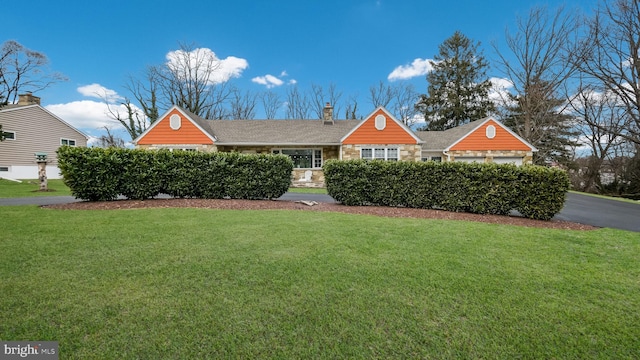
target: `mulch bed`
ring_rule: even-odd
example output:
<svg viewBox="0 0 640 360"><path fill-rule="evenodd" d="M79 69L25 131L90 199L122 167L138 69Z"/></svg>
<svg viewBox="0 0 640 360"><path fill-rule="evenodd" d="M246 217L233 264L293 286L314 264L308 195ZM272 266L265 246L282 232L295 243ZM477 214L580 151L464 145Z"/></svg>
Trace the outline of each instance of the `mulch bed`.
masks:
<svg viewBox="0 0 640 360"><path fill-rule="evenodd" d="M249 200L227 199L153 199L144 201L136 200L124 200L97 202L80 202L42 206L51 209L86 210L110 210L148 208L176 208L180 207L193 208L251 210L266 210L279 209L309 211L324 211L390 217L460 220L521 226L543 228L578 230L593 230L597 227L570 222L554 220L548 221L535 220L514 216L484 215L427 209L369 206L350 206L328 203L318 203L312 206L306 205L298 202L277 200Z"/></svg>

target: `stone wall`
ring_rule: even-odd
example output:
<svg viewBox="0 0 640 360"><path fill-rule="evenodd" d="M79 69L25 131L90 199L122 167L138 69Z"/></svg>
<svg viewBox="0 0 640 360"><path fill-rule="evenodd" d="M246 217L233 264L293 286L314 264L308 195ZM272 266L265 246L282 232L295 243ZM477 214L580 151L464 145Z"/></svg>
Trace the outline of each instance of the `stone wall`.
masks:
<svg viewBox="0 0 640 360"><path fill-rule="evenodd" d="M265 154L271 154L274 149L299 149L303 148L316 149L322 149L323 163L331 159L339 159L339 146L265 146L219 146L217 151L230 152L234 151L242 153ZM292 173L292 187L325 187L324 176L322 169L313 168L313 169L294 169ZM311 181L301 181L306 170L311 170L312 172Z"/></svg>
<svg viewBox="0 0 640 360"><path fill-rule="evenodd" d="M153 145L137 145L137 148L150 150L167 149L194 149L198 151L207 152L213 152L218 151L216 146L214 145L200 144L196 145L192 144L155 144Z"/></svg>
<svg viewBox="0 0 640 360"><path fill-rule="evenodd" d="M420 145L414 144L391 144L387 145L361 144L356 145L342 145L342 160L353 160L360 159L360 150L363 148L374 148L379 147L394 148L398 148L399 152L399 160L408 161L421 161L421 154L422 150Z"/></svg>
<svg viewBox="0 0 640 360"><path fill-rule="evenodd" d="M523 159L523 164L532 164L533 160L533 152L529 151L472 151L466 150L468 151L451 151L448 153L450 157L450 161L455 161L455 157L477 157L484 158L484 162L493 162L493 157L518 157ZM447 161L446 156L443 159L443 161Z"/></svg>

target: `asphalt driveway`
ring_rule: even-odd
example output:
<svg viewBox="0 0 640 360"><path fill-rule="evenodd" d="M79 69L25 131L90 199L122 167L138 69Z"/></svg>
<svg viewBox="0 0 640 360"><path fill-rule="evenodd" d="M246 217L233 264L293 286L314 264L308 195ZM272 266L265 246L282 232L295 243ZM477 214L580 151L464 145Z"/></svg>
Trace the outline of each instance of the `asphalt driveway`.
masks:
<svg viewBox="0 0 640 360"><path fill-rule="evenodd" d="M640 203L632 203L595 197L576 193L568 193L564 208L553 219L568 221L600 227L605 227L640 232ZM70 196L52 196L50 197L8 198L0 198L0 206L15 205L47 205L67 203L80 201ZM287 192L277 200L291 201L302 200L313 200L319 202L336 202L330 196L323 194L312 194Z"/></svg>

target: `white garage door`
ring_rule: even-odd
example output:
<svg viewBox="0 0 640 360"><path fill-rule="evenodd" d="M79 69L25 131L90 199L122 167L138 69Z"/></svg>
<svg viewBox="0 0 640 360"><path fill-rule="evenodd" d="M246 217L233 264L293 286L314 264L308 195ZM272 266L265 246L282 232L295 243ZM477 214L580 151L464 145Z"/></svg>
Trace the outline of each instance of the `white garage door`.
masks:
<svg viewBox="0 0 640 360"><path fill-rule="evenodd" d="M520 157L493 157L493 162L497 164L514 164L518 166L522 165L522 158Z"/></svg>
<svg viewBox="0 0 640 360"><path fill-rule="evenodd" d="M484 163L484 158L482 157L456 157L453 161L470 163L473 162Z"/></svg>

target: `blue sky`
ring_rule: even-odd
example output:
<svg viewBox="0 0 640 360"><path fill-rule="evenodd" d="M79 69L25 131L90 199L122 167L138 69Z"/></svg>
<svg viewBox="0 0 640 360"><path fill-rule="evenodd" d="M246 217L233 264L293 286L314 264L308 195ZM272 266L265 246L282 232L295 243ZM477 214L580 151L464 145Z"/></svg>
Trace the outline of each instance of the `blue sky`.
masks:
<svg viewBox="0 0 640 360"><path fill-rule="evenodd" d="M266 1L235 0L231 1L124 1L32 0L10 8L4 7L0 42L12 39L33 50L41 51L49 57L51 69L63 73L69 80L37 93L42 99L42 105L91 136L102 134L101 126L109 123L103 104L93 95L96 89L110 92L114 98L129 96L124 87L128 76L140 74L146 66L165 63L168 52L177 50L181 42L209 49L234 72L228 81L243 90L262 91L268 87L284 96L287 87L295 83L302 90L310 90L312 84L326 87L333 82L345 97L356 97L364 116L374 109L367 99L370 87L380 82L407 81L421 93L427 90L423 63L438 53L438 46L458 29L472 40L480 42L485 56L493 64L496 57L490 43L495 42L502 48L505 28L513 28L517 15L524 16L533 5L545 5L551 8L564 4L568 9L578 8L588 12L596 0L553 1L475 0L448 1L388 0L323 1L301 0ZM498 68L490 68L489 77L502 77Z"/></svg>

